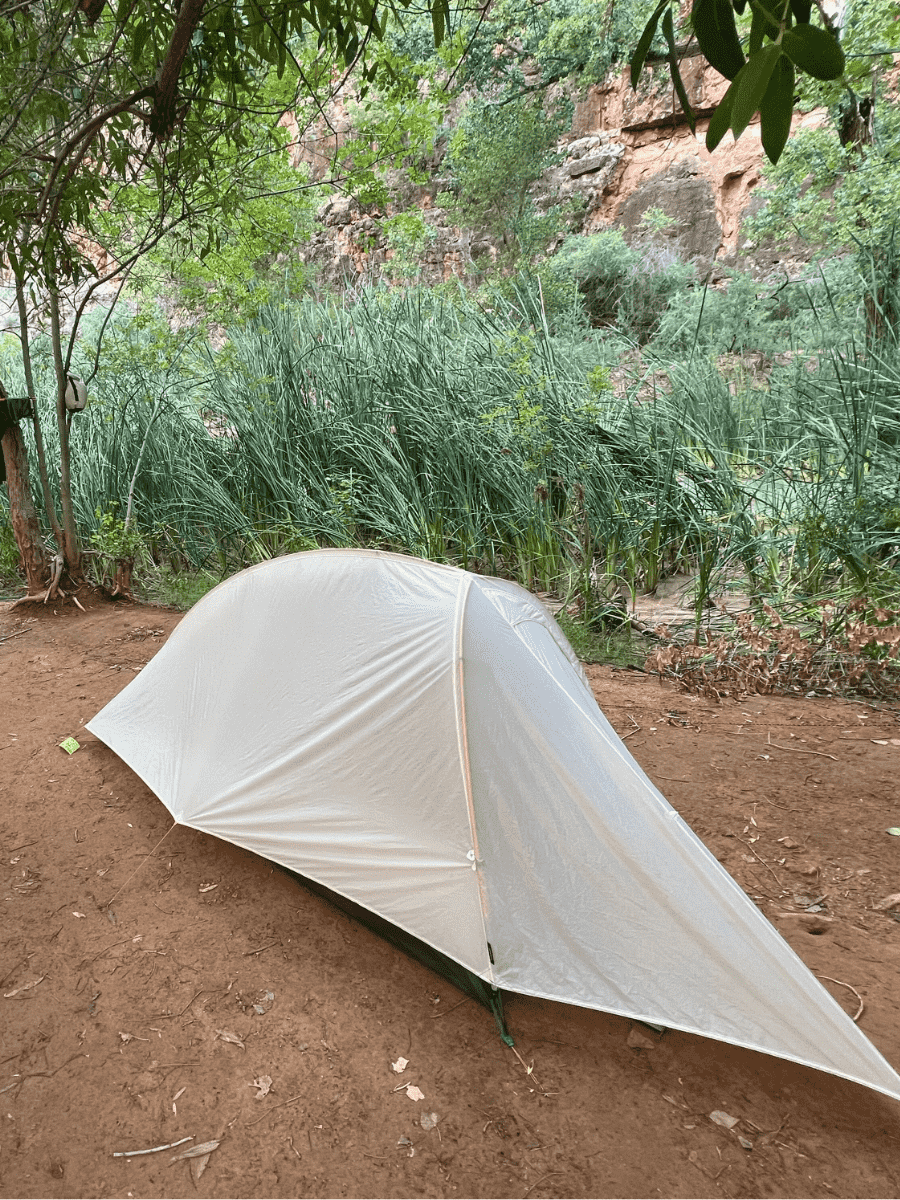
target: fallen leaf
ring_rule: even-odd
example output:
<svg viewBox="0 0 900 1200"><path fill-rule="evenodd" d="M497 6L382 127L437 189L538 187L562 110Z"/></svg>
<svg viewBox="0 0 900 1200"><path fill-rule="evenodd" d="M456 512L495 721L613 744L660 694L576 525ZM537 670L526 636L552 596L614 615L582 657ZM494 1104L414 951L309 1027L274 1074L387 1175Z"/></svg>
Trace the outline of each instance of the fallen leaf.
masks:
<svg viewBox="0 0 900 1200"><path fill-rule="evenodd" d="M244 1043L237 1035L229 1031L221 1029L215 1030L215 1038L220 1038L227 1043L234 1044L242 1048L245 1048Z"/></svg>
<svg viewBox="0 0 900 1200"><path fill-rule="evenodd" d="M269 1094L272 1087L272 1078L267 1075L255 1079L249 1086L259 1088L255 1099L260 1100Z"/></svg>
<svg viewBox="0 0 900 1200"><path fill-rule="evenodd" d="M896 893L888 896L873 906L875 911L885 911L900 906L900 893Z"/></svg>
<svg viewBox="0 0 900 1200"><path fill-rule="evenodd" d="M72 911L71 915L76 918L84 919L86 918L86 914L76 911Z"/></svg>
<svg viewBox="0 0 900 1200"><path fill-rule="evenodd" d="M738 1140L740 1144L744 1149L749 1150L753 1150L753 1143L748 1139L742 1136L738 1136Z"/></svg>
<svg viewBox="0 0 900 1200"><path fill-rule="evenodd" d="M72 737L68 737L58 744L63 749L69 754L73 754L80 748L80 744Z"/></svg>
<svg viewBox="0 0 900 1200"><path fill-rule="evenodd" d="M206 1153L202 1157L196 1158L190 1160L189 1167L192 1179L196 1186L198 1183L209 1162L210 1154Z"/></svg>
<svg viewBox="0 0 900 1200"><path fill-rule="evenodd" d="M887 829L887 833L893 836L900 836L900 827L892 827Z"/></svg>
<svg viewBox="0 0 900 1200"><path fill-rule="evenodd" d="M430 1130L436 1127L440 1119L437 1113L430 1112L428 1113L423 1113L419 1119L420 1127L425 1130Z"/></svg>
<svg viewBox="0 0 900 1200"><path fill-rule="evenodd" d="M46 977L44 976L40 977L40 978L33 980L18 987L7 993L3 993L5 998L11 998L35 987Z"/></svg>
<svg viewBox="0 0 900 1200"><path fill-rule="evenodd" d="M876 744L884 746L900 746L900 738L892 738L890 739L872 739L873 744Z"/></svg>
<svg viewBox="0 0 900 1200"><path fill-rule="evenodd" d="M398 1074L403 1072L408 1065L409 1060L401 1056L394 1062L391 1065L393 1071Z"/></svg>
<svg viewBox="0 0 900 1200"><path fill-rule="evenodd" d="M194 1146L172 1157L169 1161L172 1163L183 1160L201 1158L208 1155L220 1145L220 1141L214 1140Z"/></svg>
<svg viewBox="0 0 900 1200"><path fill-rule="evenodd" d="M134 1040L135 1035L129 1032L123 1032L119 1031L118 1035L122 1042L126 1044L133 1040Z"/></svg>
<svg viewBox="0 0 900 1200"><path fill-rule="evenodd" d="M424 1099L424 1093L417 1087L411 1084L406 1089L407 1096L412 1100L416 1102Z"/></svg>
<svg viewBox="0 0 900 1200"><path fill-rule="evenodd" d="M205 884L201 885L199 889L200 893L205 893L213 890L218 887L218 884Z"/></svg>
<svg viewBox="0 0 900 1200"><path fill-rule="evenodd" d="M731 1129L739 1123L739 1118L735 1118L720 1110L715 1110L710 1115L710 1120L720 1126Z"/></svg>

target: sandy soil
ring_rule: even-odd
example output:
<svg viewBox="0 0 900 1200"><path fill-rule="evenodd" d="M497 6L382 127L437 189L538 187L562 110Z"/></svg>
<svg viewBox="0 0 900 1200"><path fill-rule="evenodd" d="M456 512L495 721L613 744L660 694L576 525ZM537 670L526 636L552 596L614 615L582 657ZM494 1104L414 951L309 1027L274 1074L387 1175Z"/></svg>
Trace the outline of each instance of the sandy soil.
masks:
<svg viewBox="0 0 900 1200"><path fill-rule="evenodd" d="M0 607L0 874L4 914L0 963L0 1192L3 1196L262 1197L897 1196L900 1192L900 1105L858 1086L764 1056L672 1031L660 1036L620 1018L517 997L507 999L508 1020L531 1075L497 1036L491 1015L260 858L180 826L144 861L170 827L168 813L144 785L82 726L154 654L180 618L163 610L92 602L86 611ZM900 1067L900 923L876 904L900 888L900 839L885 832L900 823L897 785L900 745L875 743L900 736L896 715L854 703L764 698L715 706L636 672L590 669L598 700L641 764L812 969L850 986L825 983L852 1015L864 1000L860 1025L889 1059ZM220 1141L199 1181L175 1150L131 1158L113 1156L189 1138ZM390 1068L399 1055L410 1060L402 1079L420 1088L425 1100L413 1103ZM786 917L822 897L819 919ZM714 1109L740 1118L732 1131L710 1121ZM71 735L83 745L71 758L57 744Z"/></svg>

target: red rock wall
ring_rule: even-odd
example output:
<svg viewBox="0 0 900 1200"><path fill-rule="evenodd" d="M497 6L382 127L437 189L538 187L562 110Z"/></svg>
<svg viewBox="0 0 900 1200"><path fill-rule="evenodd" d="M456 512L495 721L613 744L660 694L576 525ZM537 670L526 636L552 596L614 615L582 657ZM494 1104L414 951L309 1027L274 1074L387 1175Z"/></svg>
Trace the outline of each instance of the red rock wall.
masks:
<svg viewBox="0 0 900 1200"><path fill-rule="evenodd" d="M712 155L704 145L709 116L727 88L727 81L697 56L683 61L682 72L690 103L701 116L697 123L696 134L692 134L677 105L665 63L649 67L637 92L631 89L627 74L592 89L576 106L573 124L573 138L604 134L625 149L614 174L604 183L602 196L591 206L587 229L616 223L628 199L651 181L664 178L676 165L689 166L689 174L707 182L712 193L721 239L712 258L738 250L740 219L761 176L763 157L758 120L751 123L737 143L729 133ZM794 129L827 121L827 115L819 112L794 117Z"/></svg>
<svg viewBox="0 0 900 1200"><path fill-rule="evenodd" d="M561 199L580 200L585 234L610 226L621 228L629 243L638 243L648 236L640 220L648 207L665 211L671 223L662 236L679 255L696 261L703 270L729 262L741 247L740 224L759 182L764 159L758 121L752 122L736 144L729 133L712 155L704 147L709 117L726 90L727 81L696 55L682 60L682 73L689 99L698 116L696 132L692 133L677 103L665 63L648 64L637 92L631 89L627 71L588 91L576 101L571 131L560 147L565 156L561 164L546 174L535 189L539 203L549 204ZM435 233L422 266L421 280L432 281L464 273L480 255L492 253L488 242L449 226L442 212L433 205L438 186L415 188L406 184L386 213L363 212L347 197L336 197L324 204L320 213L322 228L304 254L333 284L378 274L390 256L380 235L380 218L413 205L421 207ZM321 177L350 123L345 109L337 104L331 124L306 133L292 130L298 139L297 160L309 163L315 177ZM819 112L794 117L794 129L827 122L827 114Z"/></svg>

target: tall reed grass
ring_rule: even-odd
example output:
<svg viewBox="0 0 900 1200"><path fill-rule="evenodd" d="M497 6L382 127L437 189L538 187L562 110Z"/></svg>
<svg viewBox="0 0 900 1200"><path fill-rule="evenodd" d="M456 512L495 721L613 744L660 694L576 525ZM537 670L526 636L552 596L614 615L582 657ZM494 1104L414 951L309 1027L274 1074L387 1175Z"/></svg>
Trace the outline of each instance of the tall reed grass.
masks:
<svg viewBox="0 0 900 1200"><path fill-rule="evenodd" d="M347 302L311 300L269 308L216 351L141 320L119 321L107 365L92 385L91 406L73 422L76 512L86 532L111 505L136 524L156 561L225 573L263 558L317 544L385 547L515 577L528 586L578 592L589 601L617 591L650 588L677 565L698 571L698 605L731 574L762 594L790 585L811 592L826 586L869 587L873 578L890 580L897 561L900 359L896 345L847 341L816 354L784 353L763 370L693 348L677 356L630 355L631 371L615 371L623 341L584 326L553 333L544 316L540 291L520 288L508 305L498 299L489 312L464 293L372 289ZM52 456L53 426L44 422Z"/></svg>

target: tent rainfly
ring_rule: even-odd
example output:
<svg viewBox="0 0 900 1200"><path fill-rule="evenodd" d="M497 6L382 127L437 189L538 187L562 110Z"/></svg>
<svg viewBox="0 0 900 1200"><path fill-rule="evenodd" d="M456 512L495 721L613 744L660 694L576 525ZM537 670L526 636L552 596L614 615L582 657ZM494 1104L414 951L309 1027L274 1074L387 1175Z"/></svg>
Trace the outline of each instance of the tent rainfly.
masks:
<svg viewBox="0 0 900 1200"><path fill-rule="evenodd" d="M540 602L516 584L401 555L363 550L323 550L291 555L251 568L222 583L194 607L143 671L89 723L88 728L127 762L181 823L258 853L345 898L436 952L493 997L502 989L608 1012L733 1043L832 1073L900 1099L900 1078L643 773L601 712L565 636Z"/></svg>

